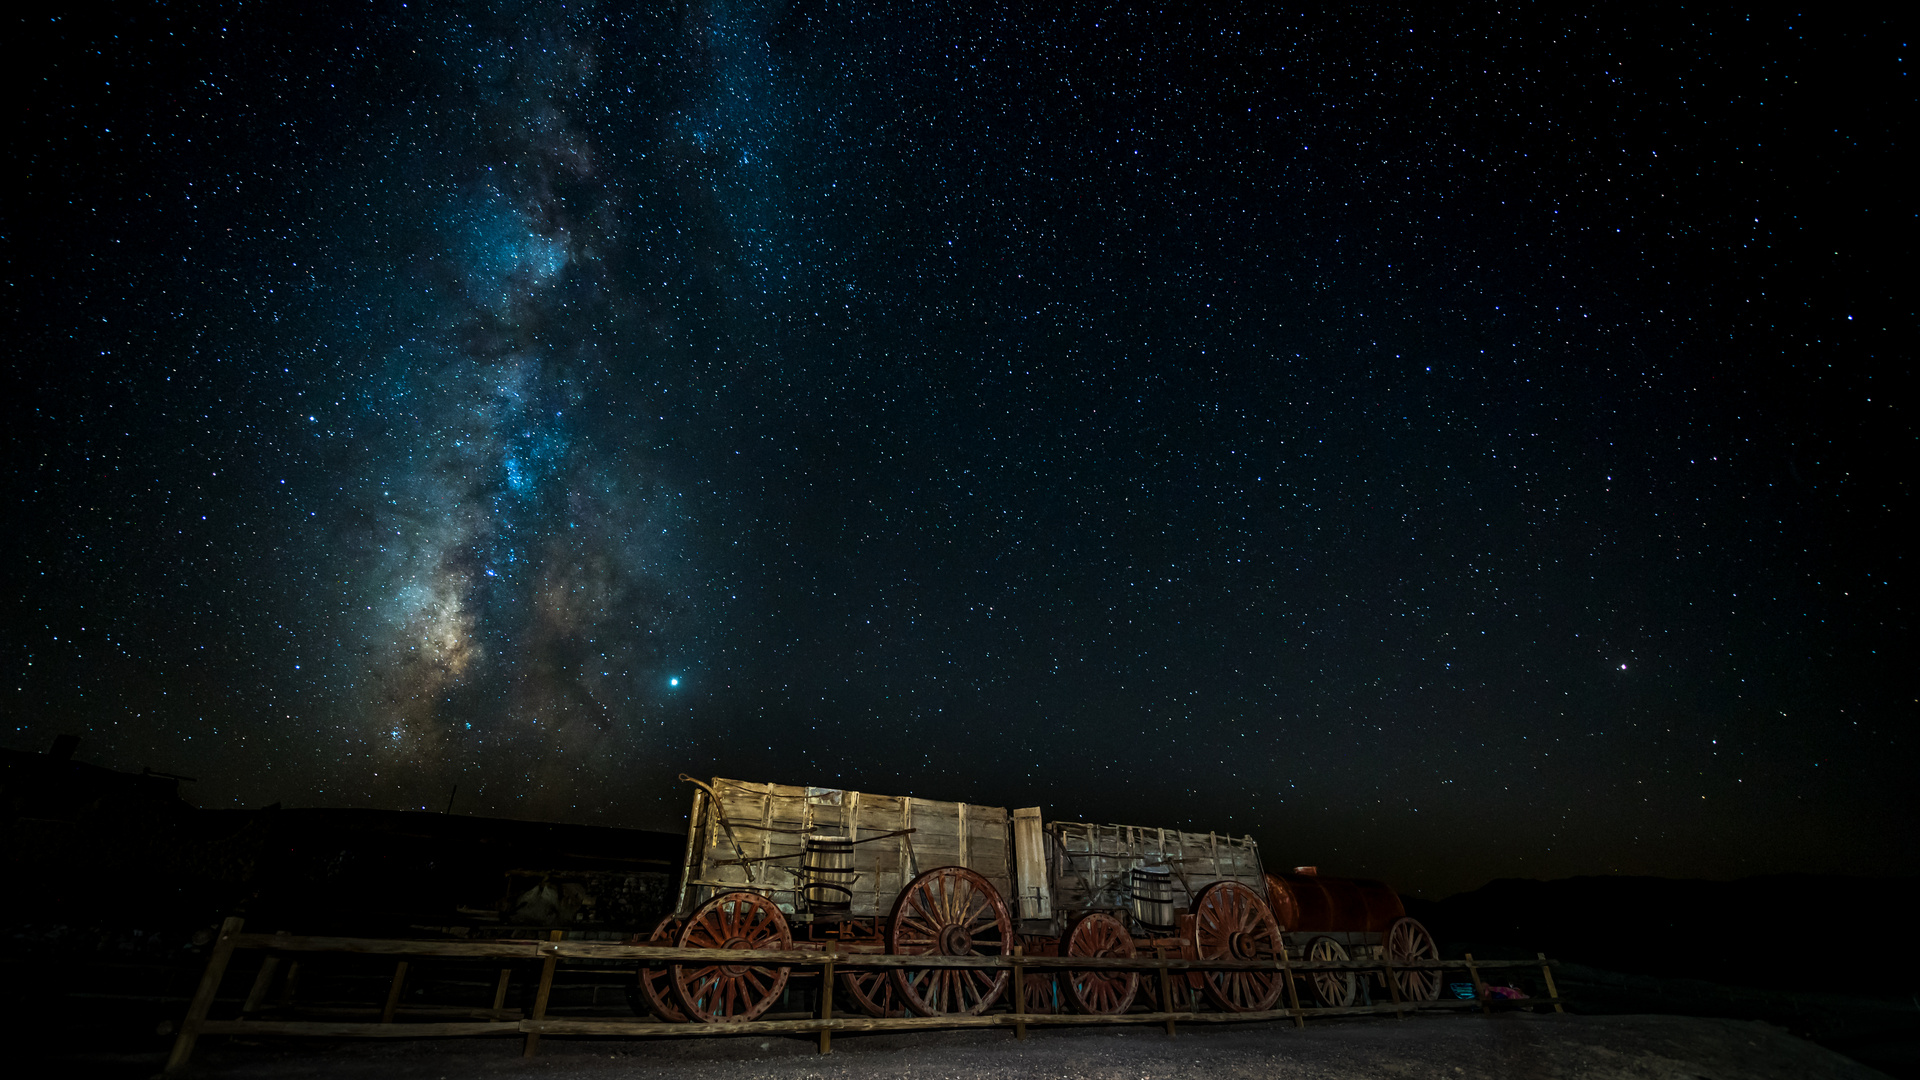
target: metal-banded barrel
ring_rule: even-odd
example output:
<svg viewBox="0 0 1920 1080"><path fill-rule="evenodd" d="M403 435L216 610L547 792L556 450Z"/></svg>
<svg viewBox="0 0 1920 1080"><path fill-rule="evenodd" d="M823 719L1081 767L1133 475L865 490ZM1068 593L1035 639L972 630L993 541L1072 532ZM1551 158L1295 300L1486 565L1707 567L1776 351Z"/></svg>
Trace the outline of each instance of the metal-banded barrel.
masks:
<svg viewBox="0 0 1920 1080"><path fill-rule="evenodd" d="M853 861L853 843L848 836L809 835L805 839L802 894L808 911L816 917L846 916L850 911L854 878Z"/></svg>
<svg viewBox="0 0 1920 1080"><path fill-rule="evenodd" d="M1154 929L1169 929L1175 926L1174 901L1174 881L1169 868L1162 866L1143 866L1132 869L1128 880L1133 917L1143 926Z"/></svg>

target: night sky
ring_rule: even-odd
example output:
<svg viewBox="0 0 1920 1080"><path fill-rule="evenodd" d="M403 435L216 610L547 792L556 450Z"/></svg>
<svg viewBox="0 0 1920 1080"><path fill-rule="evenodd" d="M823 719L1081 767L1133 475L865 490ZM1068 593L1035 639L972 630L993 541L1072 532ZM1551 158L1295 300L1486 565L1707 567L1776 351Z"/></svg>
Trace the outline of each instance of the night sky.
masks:
<svg viewBox="0 0 1920 1080"><path fill-rule="evenodd" d="M82 734L81 760L189 774L196 803L429 809L680 830L690 796L679 771L1015 806L1042 804L1050 817L1253 832L1270 863L1378 876L1433 897L1501 876L1917 873L1912 594L1914 107L1909 24L1871 22L1850 4L1812 10L1483 4L1444 9L782 3L446 5L73 5L22 15L8 34L6 495L5 746L43 750L60 731Z"/></svg>

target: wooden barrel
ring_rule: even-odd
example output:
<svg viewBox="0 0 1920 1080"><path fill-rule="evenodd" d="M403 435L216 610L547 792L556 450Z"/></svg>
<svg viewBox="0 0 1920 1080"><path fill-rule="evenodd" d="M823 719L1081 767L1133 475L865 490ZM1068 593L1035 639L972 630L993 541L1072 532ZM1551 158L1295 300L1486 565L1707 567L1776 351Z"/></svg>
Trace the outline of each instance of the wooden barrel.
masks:
<svg viewBox="0 0 1920 1080"><path fill-rule="evenodd" d="M1158 930L1172 929L1176 922L1174 911L1174 881L1170 870L1165 866L1152 867L1142 866L1133 868L1129 876L1129 891L1133 916L1143 926Z"/></svg>

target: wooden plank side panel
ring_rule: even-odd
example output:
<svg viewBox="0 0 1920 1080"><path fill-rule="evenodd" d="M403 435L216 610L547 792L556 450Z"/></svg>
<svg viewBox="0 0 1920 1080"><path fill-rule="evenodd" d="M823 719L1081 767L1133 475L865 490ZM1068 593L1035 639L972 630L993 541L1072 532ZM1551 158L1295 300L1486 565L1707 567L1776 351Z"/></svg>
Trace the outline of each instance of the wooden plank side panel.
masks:
<svg viewBox="0 0 1920 1080"><path fill-rule="evenodd" d="M1025 920L1051 920L1053 912L1053 901L1045 851L1045 839L1040 808L1016 809L1013 813L1016 899L1010 900L1016 917Z"/></svg>
<svg viewBox="0 0 1920 1080"><path fill-rule="evenodd" d="M901 887L899 868L901 857L897 839L874 839L904 828L901 800L849 792L842 796L847 808L843 821L850 816L852 823L848 834L857 840L865 838L871 842L859 843L853 848L855 875L850 911L853 916L865 918L885 916L891 912L893 902Z"/></svg>
<svg viewBox="0 0 1920 1080"><path fill-rule="evenodd" d="M1264 884L1257 850L1250 838L1124 825L1052 822L1045 827L1055 840L1055 856L1052 870L1056 909L1063 912L1128 906L1131 870L1140 865L1165 865L1173 872L1177 905L1186 907L1203 888L1220 880L1240 881L1264 893Z"/></svg>
<svg viewBox="0 0 1920 1080"><path fill-rule="evenodd" d="M700 880L714 884L694 892L701 902L730 884L768 892L782 909L792 912L799 902L806 833L845 835L859 842L855 844L852 914L860 918L889 915L899 893L913 876L939 866L963 865L982 875L1009 900L1013 895L1008 811L1004 808L813 787L800 787L716 778L711 784L734 835L730 839L712 811L703 834ZM746 869L737 865L736 842L754 862L751 885Z"/></svg>

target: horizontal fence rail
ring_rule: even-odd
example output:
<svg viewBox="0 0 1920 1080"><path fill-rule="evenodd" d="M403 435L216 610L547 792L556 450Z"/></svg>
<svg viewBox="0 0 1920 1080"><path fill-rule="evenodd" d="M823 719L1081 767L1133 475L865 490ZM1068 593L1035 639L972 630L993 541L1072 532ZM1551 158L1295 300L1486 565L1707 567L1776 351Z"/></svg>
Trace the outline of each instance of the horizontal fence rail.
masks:
<svg viewBox="0 0 1920 1080"><path fill-rule="evenodd" d="M522 1035L530 1057L543 1035L652 1036L693 1037L762 1034L818 1034L825 1054L832 1033L1012 1027L1022 1039L1027 1026L1085 1026L1140 1023L1165 1024L1171 1036L1177 1023L1228 1023L1349 1016L1506 1006L1563 1008L1550 970L1558 963L1539 954L1535 960L1381 960L1206 960L1143 956L1132 958L1006 955L964 956L885 954L825 941L817 950L722 950L559 940L560 930L545 940L445 941L242 933L242 919L228 918L212 946L208 964L178 1034L165 1071L184 1068L200 1035L265 1035L392 1038ZM1155 973L1269 970L1290 979L1318 972L1370 972L1384 975L1394 1001L1352 1006L1304 1008L1289 994L1293 1006L1258 1012L1200 1012L1193 1009L1115 1014L1028 1013L1017 985L1008 995L1009 1013L893 1018L831 1015L833 973L874 968L1006 969L1016 972L1117 970ZM391 1022L408 962L399 962L382 1022L297 1021L252 1019L216 1020L207 1017L235 949L263 950L271 955L321 953L542 962L531 1018L409 1023ZM557 962L561 959L645 962L723 962L823 969L822 1015L813 1018L704 1024L622 1019L548 1019L545 1012ZM1406 971L1465 971L1476 992L1472 999L1401 1000L1391 975ZM1480 972L1501 969L1541 970L1549 996L1509 999L1488 996ZM264 967L243 1012L251 1010L265 990L272 967ZM491 1015L499 1016L506 986L504 973Z"/></svg>
<svg viewBox="0 0 1920 1080"><path fill-rule="evenodd" d="M993 955L958 956L872 953L853 950L725 950L620 944L601 942L551 942L510 940L462 942L420 940L307 937L259 934L237 934L233 947L284 952L317 952L511 959L591 959L645 961L702 961L749 962L774 966L819 966L831 958L838 967L864 967L1026 969L1218 971L1275 971L1287 967L1294 971L1382 971L1383 960L1288 960L1210 960L1148 957L1124 958ZM1540 967L1537 960L1463 960L1391 961L1392 970L1454 970Z"/></svg>

